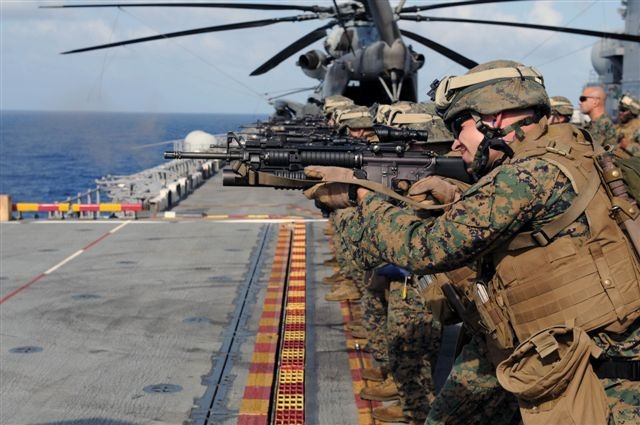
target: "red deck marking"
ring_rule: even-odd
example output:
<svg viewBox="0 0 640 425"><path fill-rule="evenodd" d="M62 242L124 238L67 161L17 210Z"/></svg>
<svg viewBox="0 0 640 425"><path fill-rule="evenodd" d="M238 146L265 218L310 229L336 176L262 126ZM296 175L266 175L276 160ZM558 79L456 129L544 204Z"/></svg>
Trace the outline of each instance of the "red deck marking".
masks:
<svg viewBox="0 0 640 425"><path fill-rule="evenodd" d="M289 245L291 233L287 227L283 225L279 229L278 241L264 303L255 346L238 418L238 425L266 425L269 420L269 410L276 367L276 356L279 327L279 320L281 313L288 255L288 249L279 249ZM274 341L270 344L264 341Z"/></svg>
<svg viewBox="0 0 640 425"><path fill-rule="evenodd" d="M359 425L371 425L375 423L372 415L372 409L383 404L380 402L364 400L359 397L360 392L366 385L366 381L362 379L361 370L365 368L373 367L372 356L364 351L354 349L356 342L346 328L346 324L353 319L353 314L351 310L354 304L344 300L341 304L341 311L345 325L345 332L346 342L349 353L349 363L353 384L355 402L358 411Z"/></svg>
<svg viewBox="0 0 640 425"><path fill-rule="evenodd" d="M273 404L273 423L277 425L287 425L304 424L304 384L305 328L306 253L304 249L296 249L289 259L289 246L306 246L306 228L304 223L295 223L292 228L290 224L280 226L280 233L275 254L274 262L265 300L253 357L238 420L238 425L267 424L270 405ZM281 351L277 360L277 341L279 329L283 329ZM270 402L265 404L258 401L266 397ZM267 385L271 389L267 395L263 390ZM271 376L270 382L264 382L267 376ZM287 294L283 293L285 287L289 288ZM285 273L288 265L289 273ZM284 327L280 321L284 321Z"/></svg>
<svg viewBox="0 0 640 425"><path fill-rule="evenodd" d="M0 305L34 284L47 275L52 273L67 263L83 253L110 235L114 233L129 223L125 222L100 237L57 264L34 278L25 284L17 288L9 294L0 300Z"/></svg>
<svg viewBox="0 0 640 425"><path fill-rule="evenodd" d="M289 284L285 308L285 322L280 362L281 366L278 375L276 395L276 404L274 412L274 425L304 424L305 420L304 402L305 316L291 313L306 309L306 267L306 252L304 248L306 244L306 226L302 223L294 223L293 246L290 268ZM297 288L292 288L291 283Z"/></svg>

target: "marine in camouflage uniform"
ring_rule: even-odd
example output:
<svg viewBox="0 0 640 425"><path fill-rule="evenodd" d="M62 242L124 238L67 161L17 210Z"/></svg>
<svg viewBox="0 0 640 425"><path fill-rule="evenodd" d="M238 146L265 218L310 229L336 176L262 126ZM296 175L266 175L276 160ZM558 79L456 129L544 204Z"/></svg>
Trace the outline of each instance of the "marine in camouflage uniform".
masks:
<svg viewBox="0 0 640 425"><path fill-rule="evenodd" d="M550 106L549 125L565 123L571 122L572 116L573 116L574 108L571 102L568 98L561 96L554 96L550 98Z"/></svg>
<svg viewBox="0 0 640 425"><path fill-rule="evenodd" d="M387 302L383 291L373 291L367 285L363 268L353 261L350 248L344 245L344 238L334 237L334 248L340 271L339 273L354 282L361 295L362 316L360 320L366 332L368 341L367 349L383 368L387 368L388 358L388 352L384 329L386 321ZM373 121L368 108L356 105L349 99L342 96L330 96L325 102L327 110L336 126L350 132L355 136L372 136L369 132L373 125ZM347 208L334 211L330 216L330 222L338 236L341 228L352 219L356 208ZM334 291L345 291L345 288L338 288ZM338 286L344 281L336 281Z"/></svg>
<svg viewBox="0 0 640 425"><path fill-rule="evenodd" d="M463 158L478 181L441 216L426 222L407 211L389 204L382 198L363 189L358 189L359 205L355 219L343 230L342 235L349 238L349 246L359 246L369 257L396 264L421 275L449 270L479 260L480 277L485 279L495 292L488 292L493 298L501 286L496 277L505 278L503 265L529 253L528 248L511 253L505 249L512 239L526 232L538 230L565 212L578 197L570 179L555 162L541 158L547 151L534 155L530 153L534 146L547 146L559 136L570 139L577 150L588 148L580 133L568 125L559 125L552 131L543 115L548 114L548 100L541 76L534 70L509 61L493 61L472 69L469 73L492 71L481 75L487 79L481 84L461 78L458 86L451 92L442 83L436 96L444 118L456 136L454 147L460 150ZM606 379L602 381L611 408L610 423L620 424L640 421L640 391L638 379L629 375L622 378ZM618 354L613 359L628 362L640 360L640 321L634 320L620 336L600 328L591 332L592 339L606 348L605 352ZM598 241L590 236L590 223L583 212L579 218L554 236L547 243L568 242L574 246ZM497 336L505 347L514 346L518 340L507 342L508 336L515 337L508 329L494 329L492 335ZM580 324L581 316L570 317L573 310L560 310L568 319ZM481 416L481 412L474 412L465 422L472 422ZM427 420L437 422L436 409L432 409ZM621 301L633 305L640 298L635 296ZM623 319L633 320L636 310L631 310ZM601 201L606 195L600 187L597 196ZM537 270L540 279L544 279L545 269ZM487 298L496 305L500 305L500 299ZM637 291L637 274L634 286L629 290ZM576 264L577 260L559 264ZM629 268L637 266L629 260ZM603 204L592 207L603 209Z"/></svg>
<svg viewBox="0 0 640 425"><path fill-rule="evenodd" d="M640 102L629 94L625 94L621 98L618 105L618 122L616 126L616 130L618 135L618 148L630 156L640 156Z"/></svg>
<svg viewBox="0 0 640 425"><path fill-rule="evenodd" d="M410 276L407 281L399 280L390 281L386 333L389 357L389 369L398 387L404 417L412 423L422 423L427 418L431 403L435 398L435 390L433 375L441 343L441 325L432 321L433 317L420 288L415 284L416 276ZM383 113L377 115L377 119L390 126L429 131L429 138L427 142L413 142L412 149L430 150L439 153L448 153L453 138L441 118L429 111L429 106L411 102L398 102L391 105L385 105Z"/></svg>
<svg viewBox="0 0 640 425"><path fill-rule="evenodd" d="M606 100L606 94L604 90L601 86L586 86L583 90L580 100L580 111L589 116L590 122L586 124L584 128L589 131L593 139L603 146L608 145L615 146L617 139L616 131L612 121L606 112L605 108Z"/></svg>
<svg viewBox="0 0 640 425"><path fill-rule="evenodd" d="M430 402L435 398L433 379L433 370L440 344L440 328L432 326L431 314L419 289L412 284L408 285L403 281L385 279L378 276L370 281L377 283L366 286L363 290L363 322L369 336L369 350L388 372L393 379L394 385L386 381L382 384L375 384L366 389L360 396L367 398L380 396L396 386L401 401L400 405L384 406L373 410L374 417L379 420L395 418L421 424L428 414ZM382 105L378 107L376 121L386 125L424 130L438 130L437 142L447 141L447 131L441 119L425 112L419 105L408 102L401 102L391 105ZM336 235L341 235L341 227L347 226L353 218L349 207L349 216L343 215L336 223ZM357 247L348 247L344 241L339 244L346 249L351 249L358 256ZM349 116L349 112L345 114L338 114L338 121L343 116ZM453 140L449 132L448 144ZM388 295L388 301L385 297L385 291ZM432 122L439 121L439 126Z"/></svg>
<svg viewBox="0 0 640 425"><path fill-rule="evenodd" d="M385 331L387 304L384 291L376 291L366 284L364 269L353 258L353 249L345 245L346 239L337 236L334 240L337 259L340 265L340 271L356 283L362 294L360 301L362 306L362 324L367 332L368 343L367 348L376 361L386 368L388 363L388 351ZM341 230L355 217L355 208L335 210L333 222L336 230L336 235L340 235Z"/></svg>

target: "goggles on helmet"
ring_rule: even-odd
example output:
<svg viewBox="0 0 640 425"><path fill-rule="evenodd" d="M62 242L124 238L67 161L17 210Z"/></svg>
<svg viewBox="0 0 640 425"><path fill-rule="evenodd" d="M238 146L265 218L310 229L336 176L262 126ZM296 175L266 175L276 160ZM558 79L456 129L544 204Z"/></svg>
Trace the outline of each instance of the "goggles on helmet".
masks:
<svg viewBox="0 0 640 425"><path fill-rule="evenodd" d="M630 96L626 94L620 99L619 104L619 110L623 111L624 110L629 110L633 112L638 111L640 108L640 104L636 101Z"/></svg>
<svg viewBox="0 0 640 425"><path fill-rule="evenodd" d="M443 110L449 107L457 94L464 89L473 86L480 85L484 86L491 82L508 79L532 79L544 87L544 80L542 74L532 67L517 66L519 67L513 67L499 68L486 70L460 76L446 76L441 80L432 84L430 94L435 102L437 109Z"/></svg>

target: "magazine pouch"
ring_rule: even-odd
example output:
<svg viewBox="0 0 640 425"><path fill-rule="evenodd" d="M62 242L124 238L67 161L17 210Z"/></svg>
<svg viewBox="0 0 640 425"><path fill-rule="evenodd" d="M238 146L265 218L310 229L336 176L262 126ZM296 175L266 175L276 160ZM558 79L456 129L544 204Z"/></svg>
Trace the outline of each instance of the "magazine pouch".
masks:
<svg viewBox="0 0 640 425"><path fill-rule="evenodd" d="M597 424L606 424L609 412L606 395L602 384L594 373L590 360L599 357L602 352L580 327L554 326L545 329L533 335L518 346L511 356L499 364L497 370L497 378L502 386L517 397L524 425L535 425L560 424L566 425Z"/></svg>

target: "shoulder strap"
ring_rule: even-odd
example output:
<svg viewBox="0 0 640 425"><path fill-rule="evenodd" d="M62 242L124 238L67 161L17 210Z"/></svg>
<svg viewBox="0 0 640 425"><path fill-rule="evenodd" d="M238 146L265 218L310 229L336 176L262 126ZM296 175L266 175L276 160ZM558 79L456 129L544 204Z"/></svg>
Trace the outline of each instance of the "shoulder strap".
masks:
<svg viewBox="0 0 640 425"><path fill-rule="evenodd" d="M570 207L563 213L537 231L520 233L512 239L507 249L511 251L536 246L545 246L561 231L576 220L585 210L597 192L600 186L600 179L597 174L591 176L588 185L576 198Z"/></svg>

